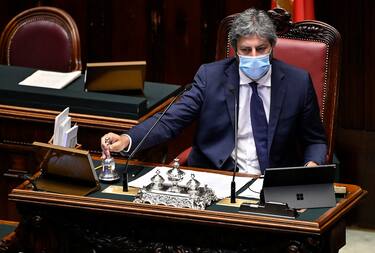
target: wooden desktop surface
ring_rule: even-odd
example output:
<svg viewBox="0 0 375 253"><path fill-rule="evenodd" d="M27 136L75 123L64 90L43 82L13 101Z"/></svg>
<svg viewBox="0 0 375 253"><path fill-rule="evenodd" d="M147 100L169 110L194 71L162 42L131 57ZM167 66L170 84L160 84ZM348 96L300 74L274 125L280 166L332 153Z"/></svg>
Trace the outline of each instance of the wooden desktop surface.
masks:
<svg viewBox="0 0 375 253"><path fill-rule="evenodd" d="M197 210L156 205L142 204L110 198L77 196L35 191L25 188L28 183L26 182L12 191L8 198L16 202L22 216L21 225L30 233L36 232L35 228L30 227L29 222L37 216L41 219L41 226L50 231L56 229L56 221L64 223L73 223L64 225L67 229L74 224L80 224L82 237L82 230L92 229L91 233L97 233L99 237L103 237L107 233L114 233L117 237L125 236L128 244L130 235L126 229L119 230L118 226L129 226L138 231L136 240L144 240L144 245L136 247L151 247L145 242L151 238L142 239L150 230L159 235L157 239L159 244L172 246L180 243L185 249L204 246L210 250L217 249L217 247L229 248L241 245L246 248L248 245L242 235L254 236L253 247L260 249L267 248L267 252L273 252L276 248L283 247L289 252L298 246L304 253L303 248L310 247L314 248L314 252L337 252L345 243L345 224L343 218L345 214L353 208L367 192L355 185L337 184L347 188L347 195L339 200L336 206L324 212L317 218L312 220L306 219L292 219L244 214L238 213L237 211ZM230 244L214 242L217 235L211 235L215 232L226 234L229 230L234 236ZM264 245L263 239L255 239L259 235L277 238L274 245ZM188 241L184 240L180 241L174 234L180 234L186 236L187 231L193 233ZM66 215L75 221L64 221L60 215ZM40 245L34 241L30 241L28 236L27 245ZM89 247L103 247L99 241ZM200 239L203 234L208 238L209 243ZM87 225L93 222L98 223L94 227ZM101 224L107 218L108 226ZM123 242L125 248L130 246ZM195 235L193 231L201 231ZM107 245L107 250L112 246ZM160 236L165 233L166 237ZM239 244L234 243L237 239ZM91 217L87 221L87 216Z"/></svg>
<svg viewBox="0 0 375 253"><path fill-rule="evenodd" d="M0 192L12 191L9 196L12 202L17 204L21 220L18 234L28 252L40 252L47 248L47 252L75 252L71 249L86 252L70 237L73 230L81 243L91 253L93 248L98 252L118 252L112 248L113 244L119 244L128 247L135 247L139 250L153 246L156 250L159 246L177 248L176 243L180 243L185 248L191 249L203 246L207 249L229 248L238 247L249 248L249 242L254 243L255 252L266 246L271 248L268 252L284 247L289 253L298 247L303 253L305 248L314 248L313 252L337 252L345 243L345 230L344 215L353 208L367 192L354 185L346 185L349 195L339 200L336 207L329 209L315 220L295 220L242 214L235 212L229 212L206 210L202 211L161 206L153 206L106 198L82 197L43 192L38 192L24 189L25 183L16 189L10 190L18 181L9 182L2 174L10 170L29 174L35 165L32 160L30 144L34 141L47 142L52 134L54 117L60 112L52 110L5 104L0 104L1 142L1 185L7 187ZM122 131L128 129L149 117L169 103L170 97L138 119L119 118L71 112L72 121L78 123L81 128L78 141L87 149L96 154L100 151L98 138L107 131ZM14 217L15 209L3 205L1 215L5 217ZM269 238L281 238L272 245L262 237ZM73 243L62 247L61 241L65 239ZM217 238L232 242L220 243ZM142 237L147 238L141 243L137 243ZM62 228L67 230L60 233L55 233ZM115 242L110 234L119 240ZM48 241L44 238L54 238ZM85 237L90 242L84 241Z"/></svg>
<svg viewBox="0 0 375 253"><path fill-rule="evenodd" d="M34 141L47 142L52 138L54 119L61 111L50 108L59 107L64 108L70 104L70 100L74 99L75 107L71 108L69 116L73 118L71 122L79 124L78 141L84 150L88 150L92 153L101 153L100 137L109 131L121 133L142 122L167 106L176 94L182 90L181 86L157 83L146 83L145 88L145 96L144 100L148 101L145 110L136 117L125 117L127 108L122 107L127 103L121 103L121 95L101 94L88 94L83 91L83 79L78 79L64 90L55 90L30 87L22 87L17 83L36 70L26 68L0 65L0 195L0 202L4 204L0 210L0 219L17 221L19 217L15 208L7 199L8 192L23 181L16 177L34 173L36 165L31 145ZM91 108L92 113L88 113L84 106L85 102L79 102L79 96L91 98L91 106L97 107L94 99L96 95L102 101L111 99L119 101L119 105L105 103L98 114ZM150 153L151 159L160 160L164 150L156 148ZM123 116L111 116L111 111L121 115L121 110L125 111ZM49 93L56 97L60 96L58 100L54 99L47 100ZM38 92L42 92L44 103L38 100ZM108 114L105 113L106 105L111 106L108 110ZM123 101L127 100L130 96L124 96ZM145 160L150 157L146 153Z"/></svg>

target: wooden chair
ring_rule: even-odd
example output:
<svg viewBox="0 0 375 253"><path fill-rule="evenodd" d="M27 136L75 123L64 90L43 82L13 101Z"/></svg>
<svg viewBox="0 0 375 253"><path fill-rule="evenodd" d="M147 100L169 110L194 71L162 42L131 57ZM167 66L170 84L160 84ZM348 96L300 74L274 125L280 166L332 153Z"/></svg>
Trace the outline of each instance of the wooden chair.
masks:
<svg viewBox="0 0 375 253"><path fill-rule="evenodd" d="M340 67L341 37L338 31L333 27L323 22L312 20L294 23L292 23L290 14L282 9L277 8L267 12L275 24L277 30L278 40L273 52L274 57L288 63L304 69L310 73L318 100L320 111L320 115L326 132L328 145L328 151L326 160L327 164L332 162L334 146L335 128L339 88L338 90ZM216 60L234 56L234 50L230 45L228 34L232 23L237 14L233 14L223 19L219 26L217 37L216 54ZM178 156L181 164L185 163L189 152L186 150Z"/></svg>
<svg viewBox="0 0 375 253"><path fill-rule="evenodd" d="M72 17L64 11L58 8L42 6L29 9L20 13L11 20L6 26L0 38L0 64L29 67L33 68L66 72L82 69L81 58L80 39L78 29Z"/></svg>

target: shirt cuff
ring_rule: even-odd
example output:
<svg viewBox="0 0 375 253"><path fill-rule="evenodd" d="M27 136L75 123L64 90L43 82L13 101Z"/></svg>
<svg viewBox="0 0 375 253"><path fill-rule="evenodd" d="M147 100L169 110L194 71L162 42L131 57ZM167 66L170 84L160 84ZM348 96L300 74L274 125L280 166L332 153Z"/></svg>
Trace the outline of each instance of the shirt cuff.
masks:
<svg viewBox="0 0 375 253"><path fill-rule="evenodd" d="M126 149L122 150L121 152L127 153L131 149L132 143L132 138L127 134L122 134L122 136L127 136L129 139L129 144Z"/></svg>

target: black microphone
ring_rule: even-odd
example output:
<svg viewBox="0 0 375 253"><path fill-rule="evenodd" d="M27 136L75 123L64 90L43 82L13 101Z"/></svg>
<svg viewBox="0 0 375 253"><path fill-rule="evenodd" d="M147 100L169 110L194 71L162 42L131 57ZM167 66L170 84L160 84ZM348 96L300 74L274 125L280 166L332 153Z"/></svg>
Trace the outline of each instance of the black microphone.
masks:
<svg viewBox="0 0 375 253"><path fill-rule="evenodd" d="M16 174L8 173L4 173L3 176L8 177L16 178L25 180L29 181L32 186L32 190L37 191L39 191L39 189L38 189L34 179L30 176L26 174Z"/></svg>
<svg viewBox="0 0 375 253"><path fill-rule="evenodd" d="M232 177L231 188L231 193L230 200L231 198L231 203L236 203L236 195L235 197L236 191L236 187L235 178L237 169L238 155L237 157L238 145L238 108L236 91L234 87L233 86L230 90L234 97L234 111L235 109L234 116L234 126L235 134L234 132L235 138L235 157L233 173Z"/></svg>
<svg viewBox="0 0 375 253"><path fill-rule="evenodd" d="M184 89L176 95L164 110L157 119L138 144L134 149L130 155L128 157L126 161L125 167L123 175L123 191L126 192L128 191L128 164L129 160L131 160L135 154L141 147L144 142L154 128L156 126L166 113L174 102L184 93L192 88L192 83L185 85Z"/></svg>

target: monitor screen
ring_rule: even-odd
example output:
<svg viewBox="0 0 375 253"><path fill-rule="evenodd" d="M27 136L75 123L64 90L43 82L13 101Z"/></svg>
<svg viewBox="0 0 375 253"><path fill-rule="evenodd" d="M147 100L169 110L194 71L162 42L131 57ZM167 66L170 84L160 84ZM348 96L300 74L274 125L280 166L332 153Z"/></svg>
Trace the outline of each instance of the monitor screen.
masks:
<svg viewBox="0 0 375 253"><path fill-rule="evenodd" d="M110 92L133 91L143 91L144 87L145 75L146 61L131 61L129 62L111 62L91 63L87 63L87 67L85 73L85 91L97 91Z"/></svg>

